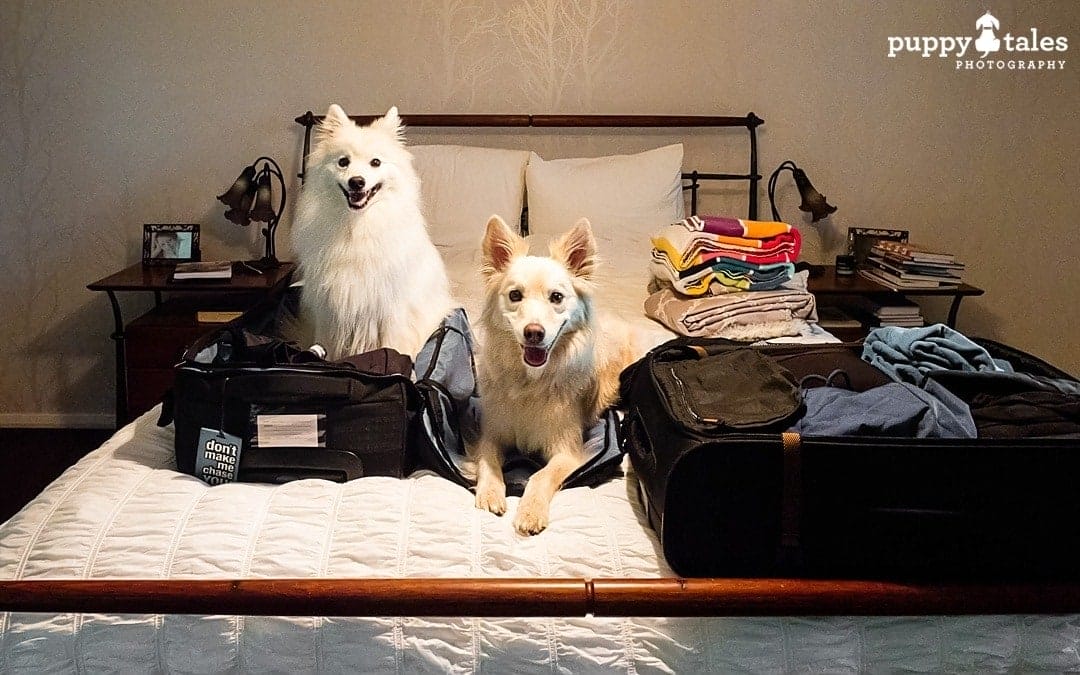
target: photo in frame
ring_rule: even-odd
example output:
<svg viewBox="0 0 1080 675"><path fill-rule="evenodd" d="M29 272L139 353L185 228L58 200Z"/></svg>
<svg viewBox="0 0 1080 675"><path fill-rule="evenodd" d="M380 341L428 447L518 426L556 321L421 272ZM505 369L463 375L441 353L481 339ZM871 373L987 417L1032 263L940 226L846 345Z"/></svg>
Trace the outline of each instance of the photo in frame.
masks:
<svg viewBox="0 0 1080 675"><path fill-rule="evenodd" d="M200 260L200 230L198 224L143 224L143 248L142 259L144 265L174 265L181 262L195 262Z"/></svg>
<svg viewBox="0 0 1080 675"><path fill-rule="evenodd" d="M883 240L907 243L909 239L909 231L896 229L863 228L855 227L848 227L848 254L854 256L855 267L863 267L865 260L875 243Z"/></svg>

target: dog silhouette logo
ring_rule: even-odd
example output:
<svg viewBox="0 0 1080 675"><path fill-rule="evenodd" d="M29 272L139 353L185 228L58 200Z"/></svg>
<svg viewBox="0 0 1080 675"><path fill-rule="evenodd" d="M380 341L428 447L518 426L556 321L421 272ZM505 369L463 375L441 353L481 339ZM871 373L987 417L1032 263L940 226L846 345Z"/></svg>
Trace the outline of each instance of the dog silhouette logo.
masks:
<svg viewBox="0 0 1080 675"><path fill-rule="evenodd" d="M981 31L980 35L975 41L974 45L976 50L981 52L981 58L984 58L992 52L996 52L1000 50L1000 40L995 36L995 31L1000 29L1000 22L988 11L978 19L975 25L976 29Z"/></svg>

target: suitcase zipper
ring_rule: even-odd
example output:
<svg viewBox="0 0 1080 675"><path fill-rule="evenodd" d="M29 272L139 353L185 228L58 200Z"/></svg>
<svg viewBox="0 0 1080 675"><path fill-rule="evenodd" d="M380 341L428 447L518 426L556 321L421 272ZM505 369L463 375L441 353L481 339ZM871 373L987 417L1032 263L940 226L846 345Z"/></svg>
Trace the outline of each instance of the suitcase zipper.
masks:
<svg viewBox="0 0 1080 675"><path fill-rule="evenodd" d="M715 426L720 424L720 420L716 418L707 418L700 416L690 403L689 399L686 392L686 386L676 373L673 367L669 369L671 376L678 386L678 390L683 407L692 415L695 420L704 424Z"/></svg>

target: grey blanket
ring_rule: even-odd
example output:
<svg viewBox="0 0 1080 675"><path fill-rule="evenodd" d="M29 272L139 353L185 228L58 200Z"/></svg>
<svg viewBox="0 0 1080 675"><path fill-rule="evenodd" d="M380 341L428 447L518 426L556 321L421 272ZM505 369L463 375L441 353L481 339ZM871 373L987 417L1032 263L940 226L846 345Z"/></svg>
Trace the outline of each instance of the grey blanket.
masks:
<svg viewBox="0 0 1080 675"><path fill-rule="evenodd" d="M758 340L799 334L808 321L817 321L815 297L804 290L747 291L692 298L682 295L668 287L656 291L646 299L644 307L646 315L658 321L676 333L696 337L720 337L737 340Z"/></svg>

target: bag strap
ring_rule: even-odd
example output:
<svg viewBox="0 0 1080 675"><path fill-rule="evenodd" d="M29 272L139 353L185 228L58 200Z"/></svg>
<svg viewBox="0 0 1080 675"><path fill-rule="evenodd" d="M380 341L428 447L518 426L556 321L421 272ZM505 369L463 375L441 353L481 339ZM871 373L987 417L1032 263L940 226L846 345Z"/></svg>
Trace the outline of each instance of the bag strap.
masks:
<svg viewBox="0 0 1080 675"><path fill-rule="evenodd" d="M801 435L793 432L781 432L781 438L783 449L783 471L781 509L781 534L777 558L782 566L798 566L801 562L800 531L802 504L802 472Z"/></svg>

